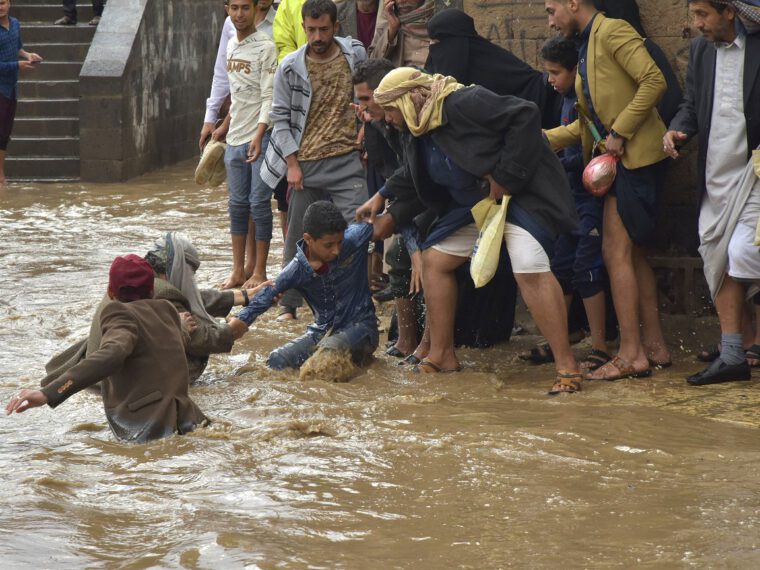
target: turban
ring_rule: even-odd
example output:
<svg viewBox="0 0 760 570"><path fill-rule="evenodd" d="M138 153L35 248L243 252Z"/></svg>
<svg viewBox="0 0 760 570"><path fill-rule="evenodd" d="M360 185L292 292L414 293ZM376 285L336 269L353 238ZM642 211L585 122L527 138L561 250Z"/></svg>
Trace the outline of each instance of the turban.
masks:
<svg viewBox="0 0 760 570"><path fill-rule="evenodd" d="M456 79L438 74L431 75L410 67L402 67L389 72L374 91L374 99L380 106L397 108L401 112L410 131L415 136L420 136L440 126L443 119L443 104L446 97L455 91L463 87Z"/></svg>

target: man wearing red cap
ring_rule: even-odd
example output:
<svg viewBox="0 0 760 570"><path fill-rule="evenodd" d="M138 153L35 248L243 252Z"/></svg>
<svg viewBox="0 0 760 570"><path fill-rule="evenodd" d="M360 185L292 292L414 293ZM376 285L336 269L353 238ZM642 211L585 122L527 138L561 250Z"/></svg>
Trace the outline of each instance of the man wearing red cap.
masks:
<svg viewBox="0 0 760 570"><path fill-rule="evenodd" d="M102 380L101 389L106 415L113 433L120 439L137 442L161 438L177 433L186 433L208 420L188 395L188 371L184 348L188 334L182 329L178 313L169 301L153 299L154 271L142 257L132 254L114 259L109 272L108 296L113 301L106 305L101 314L100 323L102 339L99 349L41 390L23 390L7 404L6 413L20 412L47 404L53 409L74 394Z"/></svg>

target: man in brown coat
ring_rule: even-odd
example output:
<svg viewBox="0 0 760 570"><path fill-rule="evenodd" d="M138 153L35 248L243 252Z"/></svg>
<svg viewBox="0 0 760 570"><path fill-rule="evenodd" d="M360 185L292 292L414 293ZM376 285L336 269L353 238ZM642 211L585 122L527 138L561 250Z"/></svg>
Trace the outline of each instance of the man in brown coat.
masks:
<svg viewBox="0 0 760 570"><path fill-rule="evenodd" d="M99 349L41 390L23 390L7 404L6 413L20 412L47 404L53 409L74 394L100 381L105 412L112 430L119 439L140 442L161 438L177 433L187 433L208 420L188 395L188 369L184 351L188 333L183 331L178 313L169 301L153 299L154 271L140 256L128 255L115 258L110 270L108 294L112 301L103 308L100 319L102 339Z"/></svg>

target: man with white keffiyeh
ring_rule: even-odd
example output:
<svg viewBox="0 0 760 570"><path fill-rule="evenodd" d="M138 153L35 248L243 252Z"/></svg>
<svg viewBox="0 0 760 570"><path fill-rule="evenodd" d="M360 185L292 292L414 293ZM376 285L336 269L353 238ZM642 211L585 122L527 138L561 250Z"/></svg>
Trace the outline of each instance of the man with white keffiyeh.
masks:
<svg viewBox="0 0 760 570"><path fill-rule="evenodd" d="M210 354L231 352L234 341L232 332L228 324L221 319L227 316L233 306L246 305L260 289L272 283L268 281L253 289L220 291L215 289L199 289L195 281L195 273L200 265L199 253L187 238L175 232L169 232L159 238L144 258L151 265L156 275L154 282L154 299L164 299L170 301L181 315L184 326L190 336L190 341L186 348L186 355L191 383L198 379L206 367ZM86 356L99 348L101 340L100 313L109 300L106 296L96 310L91 326L89 337L82 339L51 359L46 365L47 376L42 380L43 387L56 379Z"/></svg>
<svg viewBox="0 0 760 570"><path fill-rule="evenodd" d="M752 167L751 157L753 150L760 148L760 17L760 0L688 0L695 27L703 34L691 44L684 100L663 139L664 150L673 158L678 158L677 146L699 133L699 184L702 196L699 220L700 248L705 274L721 325L721 356L703 371L688 378L689 384L700 385L751 379L751 371L743 349L742 334L742 317L744 298L755 293L760 282L760 249L754 245L756 224L760 215L760 182Z"/></svg>

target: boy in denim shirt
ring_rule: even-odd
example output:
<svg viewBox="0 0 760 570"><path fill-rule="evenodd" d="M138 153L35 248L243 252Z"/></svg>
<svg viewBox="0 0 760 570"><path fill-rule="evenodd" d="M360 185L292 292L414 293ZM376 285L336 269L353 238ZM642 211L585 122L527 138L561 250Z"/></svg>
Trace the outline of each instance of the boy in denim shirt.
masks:
<svg viewBox="0 0 760 570"><path fill-rule="evenodd" d="M552 270L563 289L568 306L575 291L582 297L587 316L592 340L592 349L581 366L588 370L595 370L611 359L606 351L605 332L605 292L606 276L602 253L603 202L585 191L581 178L585 166L581 144L565 148L560 158L568 177L580 221L579 229L573 234L561 235L555 245L555 254L552 260ZM563 97L561 125L569 125L577 119L575 84L579 51L573 41L558 37L550 40L542 47L541 54L549 82Z"/></svg>
<svg viewBox="0 0 760 570"><path fill-rule="evenodd" d="M281 271L273 286L262 289L241 312L230 322L235 338L242 336L257 317L269 309L277 296L289 289L297 289L307 301L315 315L315 322L309 326L305 334L272 352L266 362L273 369L298 368L311 356L318 346L324 349L350 352L353 361L358 365L366 364L377 347L379 336L374 306L370 292L367 273L368 245L373 238L374 229L372 225L361 223L348 226L337 207L329 201L317 201L308 207L303 218L304 238L298 242L295 258Z"/></svg>

